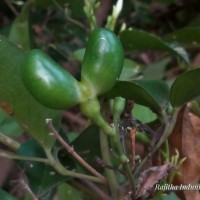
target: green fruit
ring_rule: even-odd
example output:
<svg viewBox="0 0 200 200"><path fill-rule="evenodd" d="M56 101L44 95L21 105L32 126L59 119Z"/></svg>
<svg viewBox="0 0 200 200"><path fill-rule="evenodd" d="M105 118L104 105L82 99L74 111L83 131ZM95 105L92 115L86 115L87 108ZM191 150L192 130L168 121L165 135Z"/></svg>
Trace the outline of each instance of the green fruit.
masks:
<svg viewBox="0 0 200 200"><path fill-rule="evenodd" d="M87 88L90 88L95 97L95 95L101 94L106 92L113 87L120 75L122 70L124 57L123 52L122 46L119 40L116 35L112 32L108 30L103 28L99 28L94 30L91 34L88 41L83 61L83 65L81 75L81 83L85 84Z"/></svg>
<svg viewBox="0 0 200 200"><path fill-rule="evenodd" d="M81 82L78 82L72 75L62 68L46 54L40 50L32 50L28 52L21 67L21 76L25 86L36 99L45 106L56 109L65 109L94 98L98 95L108 91L113 87L120 75L122 70L124 57L123 56L123 50L120 41L114 33L106 29L100 28L93 31L90 36L83 61L83 65L81 75Z"/></svg>
<svg viewBox="0 0 200 200"><path fill-rule="evenodd" d="M21 76L25 86L34 97L42 104L48 107L56 109L63 109L72 107L80 102L80 90L78 81L69 73L43 52L40 50L30 50L27 54L22 64L21 69Z"/></svg>

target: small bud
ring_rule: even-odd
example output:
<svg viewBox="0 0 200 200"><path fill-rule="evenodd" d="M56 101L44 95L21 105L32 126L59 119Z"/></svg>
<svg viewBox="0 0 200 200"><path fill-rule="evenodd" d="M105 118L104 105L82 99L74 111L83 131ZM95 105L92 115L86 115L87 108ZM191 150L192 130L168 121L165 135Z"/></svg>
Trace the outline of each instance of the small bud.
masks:
<svg viewBox="0 0 200 200"><path fill-rule="evenodd" d="M122 9L123 4L123 0L118 0L115 6L113 6L113 16L115 19L118 18L119 15Z"/></svg>

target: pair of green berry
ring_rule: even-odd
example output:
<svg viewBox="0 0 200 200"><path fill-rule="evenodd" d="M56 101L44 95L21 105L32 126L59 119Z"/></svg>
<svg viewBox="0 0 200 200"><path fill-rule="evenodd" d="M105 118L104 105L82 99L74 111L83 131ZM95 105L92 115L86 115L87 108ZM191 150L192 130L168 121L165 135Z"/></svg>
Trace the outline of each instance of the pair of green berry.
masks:
<svg viewBox="0 0 200 200"><path fill-rule="evenodd" d="M21 77L26 87L29 91L39 102L48 107L55 109L64 109L72 107L78 104L83 104L89 100L94 99L99 95L106 92L112 88L121 74L124 59L123 50L120 41L114 33L104 28L99 28L94 30L89 37L82 65L81 74L81 80L77 81L68 71L64 69L41 50L32 50L27 53L24 61L21 67Z"/></svg>

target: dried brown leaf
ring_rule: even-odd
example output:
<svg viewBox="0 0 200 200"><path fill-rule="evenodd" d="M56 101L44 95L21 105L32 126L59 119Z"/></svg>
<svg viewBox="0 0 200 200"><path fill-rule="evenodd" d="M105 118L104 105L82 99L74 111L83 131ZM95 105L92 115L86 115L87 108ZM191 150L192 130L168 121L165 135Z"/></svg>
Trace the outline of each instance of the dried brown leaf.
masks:
<svg viewBox="0 0 200 200"><path fill-rule="evenodd" d="M146 199L147 197L152 196L155 192L155 185L159 183L162 180L167 178L170 172L173 168L173 164L169 163L167 163L161 166L157 166L151 167L143 172L140 177L138 183L138 187L136 193L136 197L137 199L144 198Z"/></svg>
<svg viewBox="0 0 200 200"><path fill-rule="evenodd" d="M169 139L170 149L170 150L173 155L176 148L177 148L180 154L180 157L185 157L187 158L185 162L183 164L180 170L182 174L182 176L177 176L174 181L174 185L179 185L198 184L200 179L200 118L190 112L189 111L188 106L186 109L181 112L178 118L176 126L172 134ZM195 190L188 190L186 191L180 191L179 194L182 200L198 200L200 199L200 195L199 191Z"/></svg>

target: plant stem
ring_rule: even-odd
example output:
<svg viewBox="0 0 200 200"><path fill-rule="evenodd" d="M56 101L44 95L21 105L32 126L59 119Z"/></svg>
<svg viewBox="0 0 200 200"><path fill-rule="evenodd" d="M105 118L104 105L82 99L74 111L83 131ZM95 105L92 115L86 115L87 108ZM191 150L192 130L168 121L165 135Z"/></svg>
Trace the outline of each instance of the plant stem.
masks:
<svg viewBox="0 0 200 200"><path fill-rule="evenodd" d="M0 133L0 142L7 146L12 150L15 151L20 147L20 143L19 143L13 139L7 136L2 133Z"/></svg>
<svg viewBox="0 0 200 200"><path fill-rule="evenodd" d="M124 168L129 179L131 186L132 194L134 197L135 193L135 184L134 177L132 173L131 167L130 167L128 159L124 153L123 150L120 139L119 123L120 119L120 114L116 112L116 114L114 111L113 118L114 124L116 133L114 139L116 147L118 151L118 154L122 157L126 158L127 161L126 162L122 162Z"/></svg>
<svg viewBox="0 0 200 200"><path fill-rule="evenodd" d="M159 143L156 143L152 150L151 155L153 155L160 147L163 143L168 137L172 132L176 124L176 122L180 109L181 108L176 108L171 118L168 123L167 123L164 131L163 134L158 142ZM140 164L137 168L134 173L134 177L136 178L139 174L145 165L148 160L149 156L150 155L147 155Z"/></svg>
<svg viewBox="0 0 200 200"><path fill-rule="evenodd" d="M45 149L46 154L48 158L49 159L45 158L32 157L20 156L9 153L11 152L2 151L1 149L0 153L0 157L2 157L10 159L21 160L28 161L39 162L50 165L51 166L62 175L65 176L70 176L76 178L84 179L99 183L105 183L105 180L99 179L101 178L91 176L78 173L71 171L68 170L63 167L59 162L55 161L49 150Z"/></svg>
<svg viewBox="0 0 200 200"><path fill-rule="evenodd" d="M60 174L64 176L69 176L75 178L84 179L95 182L100 183L105 183L105 180L103 180L98 177L96 177L88 175L82 174L72 171L68 170L61 164L60 163L59 161L55 160L55 159L52 155L50 149L44 149L47 157L49 160L52 167Z"/></svg>
<svg viewBox="0 0 200 200"><path fill-rule="evenodd" d="M171 118L166 126L163 134L158 142L154 147L152 151L152 154L156 152L160 147L163 143L169 136L172 132L176 124L177 119L180 109L181 108L177 108L177 110L176 108Z"/></svg>
<svg viewBox="0 0 200 200"><path fill-rule="evenodd" d="M113 140L114 140L118 155L121 157L121 163L122 163L127 176L128 176L130 183L133 197L134 195L135 197L135 184L134 177L132 173L131 167L128 159L124 152L120 138L120 133L119 126L121 113L124 111L125 105L126 103L124 98L120 97L116 97L114 101L113 108L113 119L115 130L115 135L113 136ZM123 161L124 159L124 163Z"/></svg>
<svg viewBox="0 0 200 200"><path fill-rule="evenodd" d="M112 197L112 199L120 199L118 194L119 186L116 175L114 171L115 170L107 169L105 167L105 171L109 186ZM108 140L108 136L106 135L101 131L100 134L100 142L102 157L104 162L108 165L112 166L111 158L109 148Z"/></svg>
<svg viewBox="0 0 200 200"><path fill-rule="evenodd" d="M91 118L96 124L97 125L98 125L104 133L105 134L108 136L112 137L113 135L114 137L115 132L113 128L107 123L101 115L101 114L97 116L93 117L95 118Z"/></svg>
<svg viewBox="0 0 200 200"><path fill-rule="evenodd" d="M88 100L80 104L80 108L82 113L90 119L97 125L101 128L101 129L106 135L111 136L115 135L115 131L105 120L102 116L100 110L100 104L97 98L91 98L93 99L88 99Z"/></svg>
<svg viewBox="0 0 200 200"><path fill-rule="evenodd" d="M170 158L169 145L168 139L167 138L164 142L165 146L165 154L166 158L165 156L166 162L169 162Z"/></svg>
<svg viewBox="0 0 200 200"><path fill-rule="evenodd" d="M124 154L122 146L120 139L119 122L121 113L123 110L125 105L125 101L126 100L121 97L117 97L115 100L113 112L114 121L114 125L115 127L113 128L108 124L102 116L100 112L100 105L98 99L94 98L95 99L90 99L84 103L80 104L82 113L95 122L107 136L109 136L113 143L116 149L117 155L122 165L123 165L127 175L129 176L131 187L132 185L133 195L135 192L135 185L134 180L131 169L129 164L129 160L125 154Z"/></svg>
<svg viewBox="0 0 200 200"><path fill-rule="evenodd" d="M18 182L23 189L29 194L32 199L33 200L39 200L37 197L32 191L29 186L25 181L23 177L18 181L20 182Z"/></svg>
<svg viewBox="0 0 200 200"><path fill-rule="evenodd" d="M48 159L44 158L32 157L21 156L15 155L9 152L5 151L2 151L1 149L0 153L0 157L2 157L10 159L21 160L30 161L39 162L51 165L51 163Z"/></svg>
<svg viewBox="0 0 200 200"><path fill-rule="evenodd" d="M54 135L67 151L70 155L71 155L81 164L90 172L94 175L101 179L102 179L103 182L106 182L106 180L104 176L103 176L92 167L79 156L70 145L68 145L58 133L54 127L52 123L52 120L50 119L48 119L46 120L47 124L48 127Z"/></svg>
<svg viewBox="0 0 200 200"><path fill-rule="evenodd" d="M119 121L115 119L115 115L114 118L114 123L115 131L115 135L111 137L112 140L115 145L115 146L117 153L118 156L120 161L121 161L122 164L128 163L129 161L129 160L125 154L123 150L120 138L119 123Z"/></svg>

